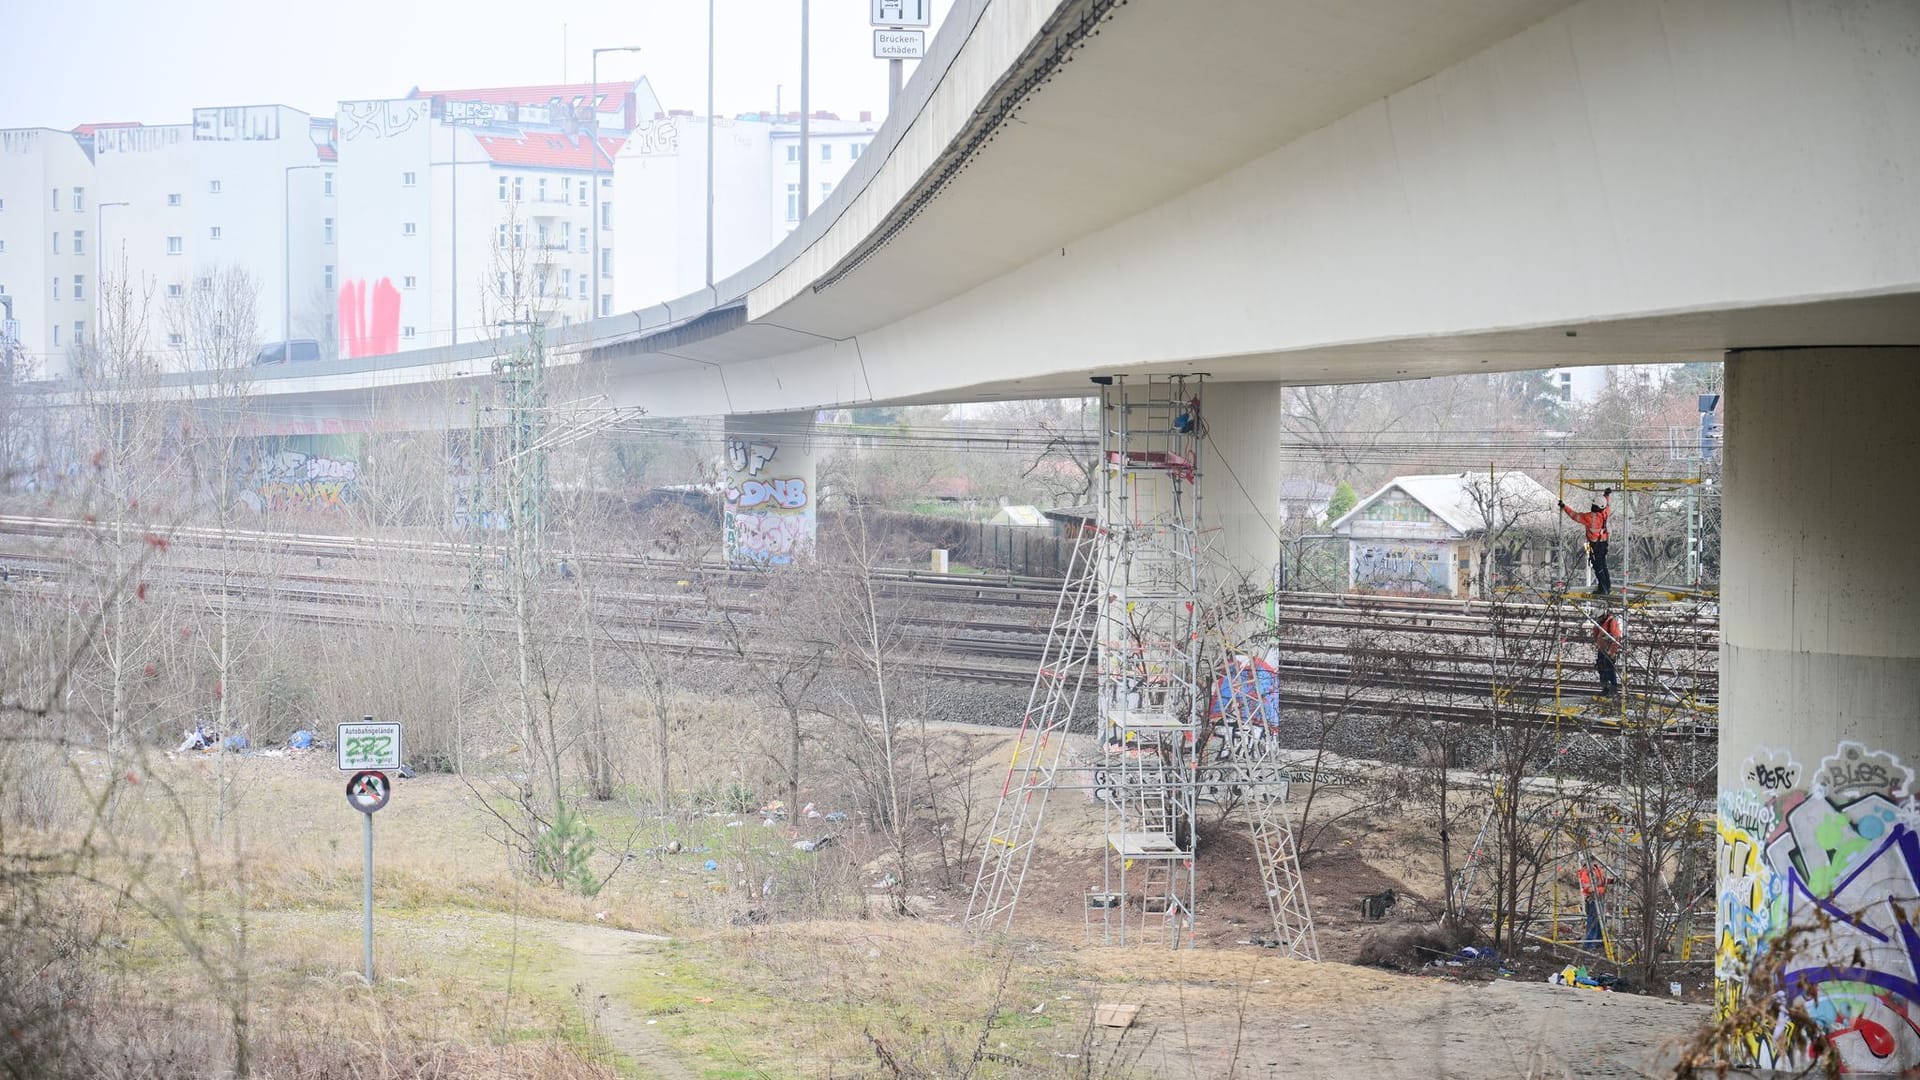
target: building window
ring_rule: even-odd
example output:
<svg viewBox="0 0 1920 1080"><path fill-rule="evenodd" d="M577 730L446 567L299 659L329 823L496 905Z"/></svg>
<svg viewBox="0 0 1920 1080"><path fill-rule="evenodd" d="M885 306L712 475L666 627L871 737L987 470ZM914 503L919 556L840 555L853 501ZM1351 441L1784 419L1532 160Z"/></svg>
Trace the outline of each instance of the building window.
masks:
<svg viewBox="0 0 1920 1080"><path fill-rule="evenodd" d="M61 254L60 243L60 233L56 231L51 234L52 254L57 255Z"/></svg>
<svg viewBox="0 0 1920 1080"><path fill-rule="evenodd" d="M545 250L550 247L550 227L544 222L537 224L537 244L540 249Z"/></svg>
<svg viewBox="0 0 1920 1080"><path fill-rule="evenodd" d="M0 239L0 253L5 253L5 243L4 239Z"/></svg>
<svg viewBox="0 0 1920 1080"><path fill-rule="evenodd" d="M218 240L222 238L222 227L218 226L210 226L210 240Z"/></svg>
<svg viewBox="0 0 1920 1080"><path fill-rule="evenodd" d="M60 210L60 188L53 188L51 191L51 210L56 211Z"/></svg>
<svg viewBox="0 0 1920 1080"><path fill-rule="evenodd" d="M820 199L823 203L830 195L833 186L831 182L824 181L820 183Z"/></svg>
<svg viewBox="0 0 1920 1080"><path fill-rule="evenodd" d="M73 325L73 342L77 345L84 341L86 325L84 321L75 321Z"/></svg>
<svg viewBox="0 0 1920 1080"><path fill-rule="evenodd" d="M84 230L75 230L73 233L73 254L77 255L81 255L85 254L85 234Z"/></svg>
<svg viewBox="0 0 1920 1080"><path fill-rule="evenodd" d="M58 301L61 297L61 280L58 276L51 279L51 299Z"/></svg>
<svg viewBox="0 0 1920 1080"><path fill-rule="evenodd" d="M4 211L4 199L0 199L0 211Z"/></svg>
<svg viewBox="0 0 1920 1080"><path fill-rule="evenodd" d="M604 246L601 251L601 258L600 275L603 279L612 277L612 266L613 248Z"/></svg>
<svg viewBox="0 0 1920 1080"><path fill-rule="evenodd" d="M503 175L498 178L498 200L503 202L508 200L508 178Z"/></svg>
<svg viewBox="0 0 1920 1080"><path fill-rule="evenodd" d="M506 272L502 271L497 273L497 293L504 298L508 295L508 276Z"/></svg>
<svg viewBox="0 0 1920 1080"><path fill-rule="evenodd" d="M546 177L542 177L537 180L537 201L544 203L548 201L548 181Z"/></svg>
<svg viewBox="0 0 1920 1080"><path fill-rule="evenodd" d="M168 346L175 348L179 348L183 346L184 342L183 334L178 333L169 333L168 338Z"/></svg>
<svg viewBox="0 0 1920 1080"><path fill-rule="evenodd" d="M411 340L415 338L416 334L416 329L412 326L404 326L402 329L402 335L403 339Z"/></svg>
<svg viewBox="0 0 1920 1080"><path fill-rule="evenodd" d="M786 160L790 162L797 162L799 157L799 149L797 144L789 144L786 148Z"/></svg>
<svg viewBox="0 0 1920 1080"><path fill-rule="evenodd" d="M85 276L82 274L74 274L72 283L73 287L72 294L74 300L85 300Z"/></svg>
<svg viewBox="0 0 1920 1080"><path fill-rule="evenodd" d="M209 190L210 194L219 194L222 190L222 182L218 179L212 179L209 183Z"/></svg>
<svg viewBox="0 0 1920 1080"><path fill-rule="evenodd" d="M85 189L77 186L72 189L72 196L73 210L78 212L84 211Z"/></svg>
<svg viewBox="0 0 1920 1080"><path fill-rule="evenodd" d="M820 146L820 153L819 157L822 162L828 162L832 160L832 144L824 142Z"/></svg>
<svg viewBox="0 0 1920 1080"><path fill-rule="evenodd" d="M587 227L583 226L579 228L579 250L583 252L590 250L589 231Z"/></svg>
<svg viewBox="0 0 1920 1080"><path fill-rule="evenodd" d="M323 265L323 287L330 291L334 288L335 274L335 267L331 264Z"/></svg>
<svg viewBox="0 0 1920 1080"><path fill-rule="evenodd" d="M602 317L611 315L611 294L603 294L601 298L600 314Z"/></svg>
<svg viewBox="0 0 1920 1080"><path fill-rule="evenodd" d="M183 294L183 286L178 282L167 284L167 290L166 294L168 298L180 298Z"/></svg>
<svg viewBox="0 0 1920 1080"><path fill-rule="evenodd" d="M52 325L51 329L52 333L52 344L56 347L60 346L60 328L57 323Z"/></svg>
<svg viewBox="0 0 1920 1080"><path fill-rule="evenodd" d="M402 173L402 185L405 187L415 187L417 174L412 171L407 171Z"/></svg>
<svg viewBox="0 0 1920 1080"><path fill-rule="evenodd" d="M517 176L512 178L512 195L513 201L517 203L523 201L523 178Z"/></svg>
<svg viewBox="0 0 1920 1080"><path fill-rule="evenodd" d="M613 206L611 202L603 200L600 206L600 227L604 230L612 228L611 217Z"/></svg>
<svg viewBox="0 0 1920 1080"><path fill-rule="evenodd" d="M208 275L197 278L196 283L196 287L203 290L210 290L213 285L213 279L211 275Z"/></svg>
<svg viewBox="0 0 1920 1080"><path fill-rule="evenodd" d="M790 222L797 222L799 218L799 206L798 193L799 187L797 183L790 183L786 185L787 191L786 220Z"/></svg>
<svg viewBox="0 0 1920 1080"><path fill-rule="evenodd" d="M417 280L416 276L410 275L406 275L403 279L403 288L410 290L416 289L417 284Z"/></svg>
<svg viewBox="0 0 1920 1080"><path fill-rule="evenodd" d="M849 149L850 158L857 161L863 154L865 144L857 142L850 144Z"/></svg>
<svg viewBox="0 0 1920 1080"><path fill-rule="evenodd" d="M601 180L600 185L604 190L612 187L612 181L611 177L606 177Z"/></svg>
<svg viewBox="0 0 1920 1080"><path fill-rule="evenodd" d="M334 193L334 173L330 171L323 171L323 195L331 197Z"/></svg>
<svg viewBox="0 0 1920 1080"><path fill-rule="evenodd" d="M411 237L417 234L416 222L405 222L403 225L403 236Z"/></svg>
<svg viewBox="0 0 1920 1080"><path fill-rule="evenodd" d="M496 247L504 251L508 246L509 242L509 228L507 224L503 223L497 226Z"/></svg>
<svg viewBox="0 0 1920 1080"><path fill-rule="evenodd" d="M178 193L169 193L167 196L166 205L170 207L177 207L181 205L181 195Z"/></svg>
<svg viewBox="0 0 1920 1080"><path fill-rule="evenodd" d="M334 243L334 219L330 218L323 218L323 241L326 245Z"/></svg>
<svg viewBox="0 0 1920 1080"><path fill-rule="evenodd" d="M525 246L525 228L523 223L514 223L512 229L512 247L519 250Z"/></svg>
<svg viewBox="0 0 1920 1080"><path fill-rule="evenodd" d="M585 205L589 202L590 194L589 185L587 181L581 180L578 185L579 195L579 201L581 205Z"/></svg>
<svg viewBox="0 0 1920 1080"><path fill-rule="evenodd" d="M578 290L577 295L578 299L585 300L590 299L590 274L583 271L578 280Z"/></svg>
<svg viewBox="0 0 1920 1080"><path fill-rule="evenodd" d="M168 236L166 242L167 255L178 255L182 253L183 247L183 239L179 236Z"/></svg>
<svg viewBox="0 0 1920 1080"><path fill-rule="evenodd" d="M568 268L562 268L560 281L561 281L560 295L563 297L571 296L573 291L572 280L572 271Z"/></svg>

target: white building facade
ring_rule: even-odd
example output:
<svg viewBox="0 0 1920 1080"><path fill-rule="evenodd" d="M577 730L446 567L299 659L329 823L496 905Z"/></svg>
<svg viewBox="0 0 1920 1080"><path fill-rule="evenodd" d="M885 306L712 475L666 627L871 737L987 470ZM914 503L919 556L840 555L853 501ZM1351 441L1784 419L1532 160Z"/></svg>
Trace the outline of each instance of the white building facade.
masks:
<svg viewBox="0 0 1920 1080"><path fill-rule="evenodd" d="M623 148L616 169L614 192L623 208L615 270L619 284L614 310L635 310L692 293L708 285L707 119L679 110L654 121L641 123ZM760 113L713 120L712 282L723 280L764 255L796 228L801 218L799 164L801 150L799 117ZM822 203L863 153L877 126L868 118L849 123L823 111L809 124L809 211Z"/></svg>
<svg viewBox="0 0 1920 1080"><path fill-rule="evenodd" d="M246 271L256 289L254 338L261 342L279 340L299 323L314 337L324 327L300 323L301 299L320 291L327 264L322 235L331 210L328 125L290 107L271 105L195 109L190 123L175 125L88 125L68 133L37 129L0 133L0 284L13 301L27 377L57 378L68 372L74 348L101 327L105 283L126 282L133 305L143 308L148 347L164 368L185 366L189 335L182 324L181 303L196 285L233 267Z"/></svg>
<svg viewBox="0 0 1920 1080"><path fill-rule="evenodd" d="M529 310L561 326L613 311L616 269L614 163L639 115L657 116L658 103L646 81L423 92L399 99L342 102L337 118L341 205L335 297L340 356L361 356L479 340L497 333L499 322Z"/></svg>

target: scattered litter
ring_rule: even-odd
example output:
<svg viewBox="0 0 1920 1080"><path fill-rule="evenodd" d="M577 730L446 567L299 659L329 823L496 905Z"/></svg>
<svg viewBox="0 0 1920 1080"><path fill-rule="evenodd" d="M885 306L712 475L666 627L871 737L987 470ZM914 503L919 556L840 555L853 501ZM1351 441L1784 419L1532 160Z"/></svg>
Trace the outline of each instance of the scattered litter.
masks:
<svg viewBox="0 0 1920 1080"><path fill-rule="evenodd" d="M1029 1010L1029 1015L1038 1015L1042 1014L1047 1004L1045 1001L1040 1001L1033 1009Z"/></svg>
<svg viewBox="0 0 1920 1080"><path fill-rule="evenodd" d="M774 818L784 818L787 814L787 809L784 803L778 800L773 800L764 805L758 811L763 817Z"/></svg>
<svg viewBox="0 0 1920 1080"><path fill-rule="evenodd" d="M1093 1021L1098 1026L1120 1028L1127 1028L1132 1026L1141 1007L1139 1004L1125 1004L1104 1003L1095 1005Z"/></svg>
<svg viewBox="0 0 1920 1080"><path fill-rule="evenodd" d="M734 820L726 823L725 828L731 828L742 827L744 823L738 820Z"/></svg>
<svg viewBox="0 0 1920 1080"><path fill-rule="evenodd" d="M248 749L250 745L248 737L243 734L236 734L227 737L222 744L224 749L230 752L237 752Z"/></svg>
<svg viewBox="0 0 1920 1080"><path fill-rule="evenodd" d="M645 1022L649 1025L655 1025L658 1023L657 1019L649 1019Z"/></svg>
<svg viewBox="0 0 1920 1080"><path fill-rule="evenodd" d="M204 723L196 723L195 727L183 731L184 740L175 752L184 752L190 750L207 750L218 744L219 735Z"/></svg>
<svg viewBox="0 0 1920 1080"><path fill-rule="evenodd" d="M1311 1024L1302 1022L1290 1025L1292 1030L1306 1030L1311 1028Z"/></svg>
<svg viewBox="0 0 1920 1080"><path fill-rule="evenodd" d="M608 912L604 911L599 911L594 913L594 918L598 921L605 922L608 918Z"/></svg>
<svg viewBox="0 0 1920 1080"><path fill-rule="evenodd" d="M814 804L810 802L803 807L802 816L811 819L818 818L822 815L816 809Z"/></svg>
<svg viewBox="0 0 1920 1080"><path fill-rule="evenodd" d="M293 749L310 749L313 745L314 737L311 731L303 729L295 732L289 739L288 746Z"/></svg>
<svg viewBox="0 0 1920 1080"><path fill-rule="evenodd" d="M718 868L718 864L716 860L712 859L707 859L704 864L704 869L709 872L715 872Z"/></svg>
<svg viewBox="0 0 1920 1080"><path fill-rule="evenodd" d="M836 810L830 811L824 815L824 819L829 822L844 822L848 820L848 814L843 811Z"/></svg>
<svg viewBox="0 0 1920 1080"><path fill-rule="evenodd" d="M703 997L696 997L693 999L696 1003L703 1004L713 1004L715 1000L714 998L701 996Z"/></svg>
<svg viewBox="0 0 1920 1080"><path fill-rule="evenodd" d="M1591 974L1585 966L1568 965L1561 970L1553 973L1546 979L1549 983L1599 991L1611 991L1619 982L1618 976L1603 973Z"/></svg>
<svg viewBox="0 0 1920 1080"><path fill-rule="evenodd" d="M1675 981L1669 983L1670 996L1677 998L1681 997L1683 992L1683 985L1679 982Z"/></svg>
<svg viewBox="0 0 1920 1080"><path fill-rule="evenodd" d="M670 840L665 846L664 851L669 854L678 854L682 849L681 841L675 840Z"/></svg>
<svg viewBox="0 0 1920 1080"><path fill-rule="evenodd" d="M416 775L415 771L403 764L397 768L397 776L402 779L413 779Z"/></svg>
<svg viewBox="0 0 1920 1080"><path fill-rule="evenodd" d="M798 851L810 853L833 845L837 839L834 835L828 834L815 839L804 839L794 842L793 847Z"/></svg>

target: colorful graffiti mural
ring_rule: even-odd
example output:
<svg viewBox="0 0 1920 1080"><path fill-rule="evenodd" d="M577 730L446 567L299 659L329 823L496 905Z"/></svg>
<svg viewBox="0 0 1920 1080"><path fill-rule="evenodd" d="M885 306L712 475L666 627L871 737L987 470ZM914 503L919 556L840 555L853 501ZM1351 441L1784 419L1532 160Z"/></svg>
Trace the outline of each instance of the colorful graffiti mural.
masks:
<svg viewBox="0 0 1920 1080"><path fill-rule="evenodd" d="M780 446L771 442L728 438L725 449L724 549L731 565L789 565L811 549L815 533L815 512L807 478L763 475L777 458Z"/></svg>
<svg viewBox="0 0 1920 1080"><path fill-rule="evenodd" d="M339 513L356 500L360 469L355 461L283 449L264 453L254 461L240 481L239 500L256 513L276 511Z"/></svg>
<svg viewBox="0 0 1920 1080"><path fill-rule="evenodd" d="M1720 862L1716 975L1723 1013L1739 1002L1752 967L1789 929L1802 928L1780 971L1777 988L1806 1011L1849 1073L1903 1072L1920 1065L1920 834L1920 811L1911 788L1913 772L1892 754L1844 740L1810 772L1785 751L1760 747L1746 760L1736 786L1720 793L1718 818ZM1755 1065L1796 1068L1785 1031L1751 1033L1745 1043Z"/></svg>
<svg viewBox="0 0 1920 1080"><path fill-rule="evenodd" d="M339 292L338 311L342 355L353 358L399 352L401 308L401 294L389 278L382 278L370 287L364 280L350 280L343 283Z"/></svg>

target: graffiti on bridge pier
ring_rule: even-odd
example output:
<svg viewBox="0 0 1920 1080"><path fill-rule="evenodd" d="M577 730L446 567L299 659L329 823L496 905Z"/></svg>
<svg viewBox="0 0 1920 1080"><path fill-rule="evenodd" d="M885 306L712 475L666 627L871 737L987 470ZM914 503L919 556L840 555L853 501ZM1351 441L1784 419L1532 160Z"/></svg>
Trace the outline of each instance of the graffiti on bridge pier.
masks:
<svg viewBox="0 0 1920 1080"><path fill-rule="evenodd" d="M1911 788L1913 771L1890 753L1845 740L1811 772L1782 751L1761 747L1739 773L1744 786L1721 793L1718 805L1719 879L1716 973L1723 1011L1735 1006L1752 965L1790 928L1804 928L1781 974L1781 989L1800 1004L1820 1027L1816 1037L1833 1046L1848 1072L1899 1072L1920 1066L1920 884L1920 811ZM1743 1039L1750 1056L1762 1067L1798 1067L1785 1032L1751 1032Z"/></svg>
<svg viewBox="0 0 1920 1080"><path fill-rule="evenodd" d="M289 449L262 456L255 464L243 484L239 497L255 513L270 511L341 512L357 498L358 466L356 462L306 454Z"/></svg>
<svg viewBox="0 0 1920 1080"><path fill-rule="evenodd" d="M730 565L784 565L792 563L812 547L815 531L815 514L806 478L762 475L779 456L778 443L730 438L726 440L724 465L726 472L724 516L725 552Z"/></svg>

